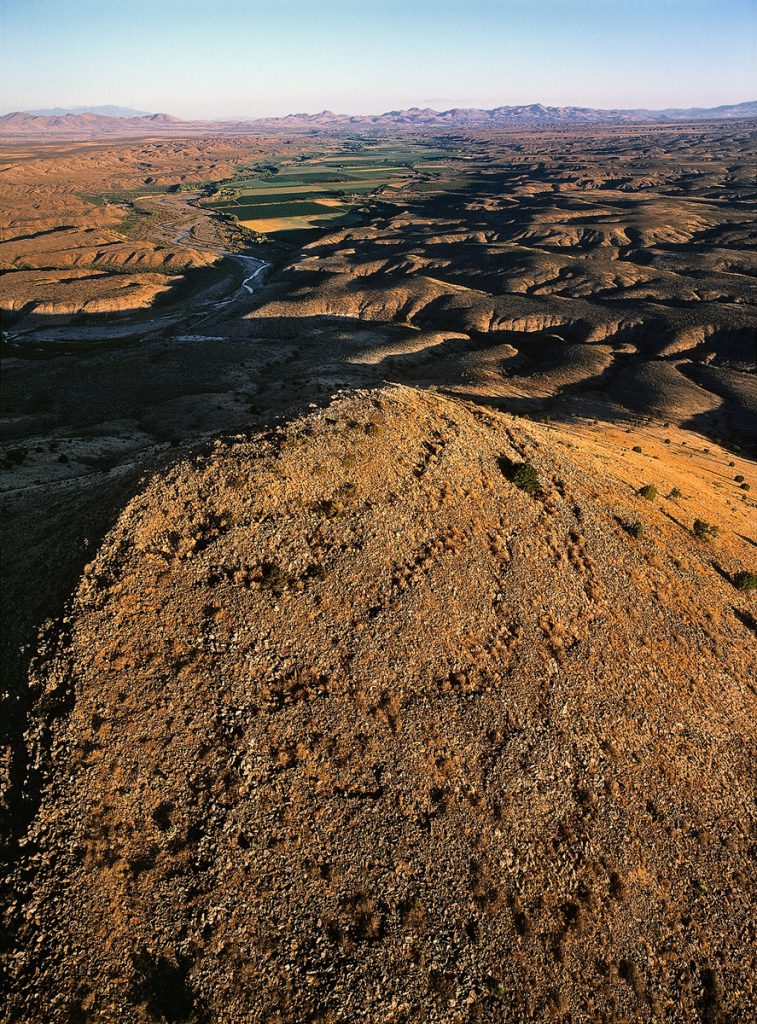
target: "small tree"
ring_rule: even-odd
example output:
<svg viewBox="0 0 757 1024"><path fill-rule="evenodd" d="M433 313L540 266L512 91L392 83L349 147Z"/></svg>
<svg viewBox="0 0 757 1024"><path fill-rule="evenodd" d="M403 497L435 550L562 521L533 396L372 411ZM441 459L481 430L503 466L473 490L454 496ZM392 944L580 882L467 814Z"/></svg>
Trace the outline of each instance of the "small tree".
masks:
<svg viewBox="0 0 757 1024"><path fill-rule="evenodd" d="M696 519L693 524L692 531L697 538L704 539L717 536L719 531L719 527L704 520L700 519Z"/></svg>
<svg viewBox="0 0 757 1024"><path fill-rule="evenodd" d="M259 580L259 586L263 589L269 590L278 595L288 588L291 582L289 574L283 570L280 566L272 562L263 562L261 566Z"/></svg>

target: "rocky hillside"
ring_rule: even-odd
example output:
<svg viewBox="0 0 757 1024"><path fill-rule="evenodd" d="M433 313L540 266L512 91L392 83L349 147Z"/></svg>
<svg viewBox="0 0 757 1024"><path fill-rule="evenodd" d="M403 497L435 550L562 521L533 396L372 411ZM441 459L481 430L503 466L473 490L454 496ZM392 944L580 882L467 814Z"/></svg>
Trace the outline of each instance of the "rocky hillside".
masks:
<svg viewBox="0 0 757 1024"><path fill-rule="evenodd" d="M127 508L83 576L66 621L49 631L33 673L38 723L27 737L46 785L17 879L16 917L24 947L12 960L11 1021L250 1022L700 1021L747 1022L756 1010L748 880L753 787L756 653L753 594L739 588L753 548L740 534L697 538L672 499L646 499L569 433L433 394L395 387L351 394L263 436L233 438L155 478Z"/></svg>

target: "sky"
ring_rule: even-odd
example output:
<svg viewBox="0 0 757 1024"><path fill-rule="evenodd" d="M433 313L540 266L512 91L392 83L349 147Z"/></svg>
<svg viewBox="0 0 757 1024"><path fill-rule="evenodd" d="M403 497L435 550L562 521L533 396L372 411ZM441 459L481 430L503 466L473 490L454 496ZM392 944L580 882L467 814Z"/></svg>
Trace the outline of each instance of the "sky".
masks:
<svg viewBox="0 0 757 1024"><path fill-rule="evenodd" d="M327 109L347 113L375 113L405 107L495 106L535 102L608 108L711 106L757 99L757 0L0 0L0 112L58 106L116 104L188 117L270 116Z"/></svg>

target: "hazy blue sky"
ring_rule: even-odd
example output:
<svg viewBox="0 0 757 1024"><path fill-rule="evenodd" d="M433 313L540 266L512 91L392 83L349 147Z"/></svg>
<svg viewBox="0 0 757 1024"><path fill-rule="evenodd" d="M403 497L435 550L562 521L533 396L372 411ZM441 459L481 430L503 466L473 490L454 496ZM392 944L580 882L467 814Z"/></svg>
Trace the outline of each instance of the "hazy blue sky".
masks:
<svg viewBox="0 0 757 1024"><path fill-rule="evenodd" d="M0 106L3 111L38 107L113 103L186 116L271 115L328 108L342 112L377 112L402 106L491 106L532 102L610 107L708 106L757 98L757 0L244 0L0 0Z"/></svg>

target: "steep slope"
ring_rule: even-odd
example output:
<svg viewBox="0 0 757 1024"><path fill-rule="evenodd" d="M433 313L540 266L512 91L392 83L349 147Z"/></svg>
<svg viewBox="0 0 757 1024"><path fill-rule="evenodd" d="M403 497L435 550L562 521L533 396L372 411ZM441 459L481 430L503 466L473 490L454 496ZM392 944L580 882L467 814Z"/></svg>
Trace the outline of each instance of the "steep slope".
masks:
<svg viewBox="0 0 757 1024"><path fill-rule="evenodd" d="M646 501L599 463L589 441L457 401L398 387L354 394L260 438L235 438L153 480L128 507L85 573L60 636L43 644L33 681L39 692L37 746L48 781L18 885L25 951L12 961L17 993L8 1019L30 1021L516 1021L748 1021L756 1008L747 881L753 769L755 643L752 598L732 585L751 548L738 537L700 541L659 502ZM537 468L541 485L529 494L512 483L513 469L525 459ZM634 539L623 525L643 521L645 534ZM53 736L49 763L42 757L49 727Z"/></svg>

